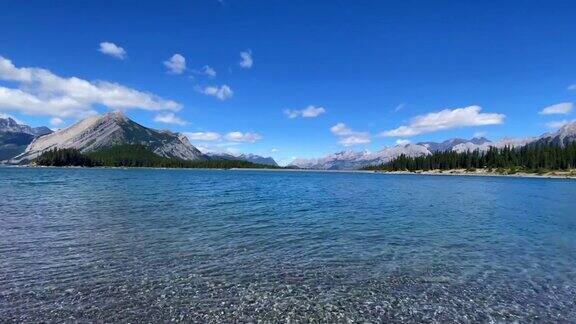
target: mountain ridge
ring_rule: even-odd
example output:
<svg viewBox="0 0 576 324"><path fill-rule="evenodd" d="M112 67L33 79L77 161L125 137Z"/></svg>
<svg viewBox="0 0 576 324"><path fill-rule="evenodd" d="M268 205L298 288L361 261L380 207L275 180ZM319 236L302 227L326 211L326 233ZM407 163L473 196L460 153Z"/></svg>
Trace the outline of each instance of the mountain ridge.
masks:
<svg viewBox="0 0 576 324"><path fill-rule="evenodd" d="M230 153L210 152L203 153L211 158L229 160L240 160L254 163L259 164L275 166L278 166L277 162L271 157L266 157L255 154L250 153L234 154Z"/></svg>
<svg viewBox="0 0 576 324"><path fill-rule="evenodd" d="M34 128L24 124L22 124L10 117L0 118L0 161L7 160L12 158L24 152L27 146L37 137L52 133L52 130L46 127L36 127Z"/></svg>
<svg viewBox="0 0 576 324"><path fill-rule="evenodd" d="M428 155L440 151L453 151L461 153L468 151L480 150L484 152L491 148L520 147L527 145L536 145L547 144L563 146L576 140L576 121L567 124L563 126L555 132L544 134L538 137L532 137L516 139L512 138L504 138L494 142L482 137L475 137L469 140L458 138L449 139L441 142L419 142L415 144L399 145L391 147L386 147L374 153L366 152L345 151L329 154L325 157L308 159L295 159L289 164L292 166L308 169L341 170L348 169L359 169L368 166L386 163L402 155L409 157L415 157L423 155Z"/></svg>
<svg viewBox="0 0 576 324"><path fill-rule="evenodd" d="M120 112L112 112L102 115L91 116L67 128L34 139L23 153L13 158L14 162L30 161L39 156L44 152L53 148L64 149L71 148L85 153L122 144L136 144L145 146L151 151L160 156L188 160L199 160L207 158L196 148L192 145L184 135L167 131L160 131L145 127L133 121Z"/></svg>

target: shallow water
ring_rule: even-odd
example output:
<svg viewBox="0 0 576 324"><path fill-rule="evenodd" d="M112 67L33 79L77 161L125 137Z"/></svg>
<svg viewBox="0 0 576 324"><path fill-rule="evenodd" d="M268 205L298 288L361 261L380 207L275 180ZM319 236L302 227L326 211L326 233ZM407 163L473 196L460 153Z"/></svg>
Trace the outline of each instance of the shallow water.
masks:
<svg viewBox="0 0 576 324"><path fill-rule="evenodd" d="M576 184L573 180L298 172L118 169L52 169L0 168L0 321L104 321L108 322L209 321L319 321L323 322L402 321L476 322L481 321L576 321Z"/></svg>

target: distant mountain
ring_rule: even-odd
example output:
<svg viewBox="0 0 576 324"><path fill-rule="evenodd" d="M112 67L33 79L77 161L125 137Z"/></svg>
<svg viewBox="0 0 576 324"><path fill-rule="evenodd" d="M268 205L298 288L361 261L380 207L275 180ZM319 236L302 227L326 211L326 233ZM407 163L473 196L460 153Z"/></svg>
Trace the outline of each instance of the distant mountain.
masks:
<svg viewBox="0 0 576 324"><path fill-rule="evenodd" d="M475 143L471 142L463 143L457 145L452 148L452 150L461 153L469 151L479 150L482 152L488 151L490 147L498 148L511 147L521 147L525 145L534 141L534 138L527 138L517 139L509 138L505 138L500 140L492 142L490 141L482 143Z"/></svg>
<svg viewBox="0 0 576 324"><path fill-rule="evenodd" d="M14 133L22 133L32 135L36 137L52 133L52 130L44 126L40 127L33 128L27 125L20 124L13 119L9 117L7 118L0 118L0 133L5 133L9 132Z"/></svg>
<svg viewBox="0 0 576 324"><path fill-rule="evenodd" d="M572 142L576 141L576 121L562 126L557 132L550 134L545 134L536 139L532 144L547 144L558 145L562 147Z"/></svg>
<svg viewBox="0 0 576 324"><path fill-rule="evenodd" d="M421 145L426 147L430 152L443 151L452 150L456 146L463 144L468 144L468 143L476 145L482 145L491 141L483 137L476 137L469 140L458 138L450 139L439 143L437 142L421 142L416 145Z"/></svg>
<svg viewBox="0 0 576 324"><path fill-rule="evenodd" d="M8 160L24 152L26 148L33 140L35 136L28 134L24 133L6 132L0 132L0 161Z"/></svg>
<svg viewBox="0 0 576 324"><path fill-rule="evenodd" d="M427 155L431 153L427 148L421 145L410 144L406 145L398 145L393 147L385 148L374 153L366 151L362 152L346 151L335 153L322 158L314 159L296 159L289 164L292 166L308 169L339 170L358 169L370 165L374 165L388 162L393 159L403 154L412 157Z"/></svg>
<svg viewBox="0 0 576 324"><path fill-rule="evenodd" d="M12 158L24 152L26 148L33 140L36 137L52 133L50 129L46 127L41 127L33 128L27 125L20 124L11 118L0 118L0 161L7 160Z"/></svg>
<svg viewBox="0 0 576 324"><path fill-rule="evenodd" d="M402 154L410 157L414 157L431 154L436 151L451 151L462 152L478 150L484 152L490 149L490 147L501 148L506 147L521 147L527 145L549 144L563 146L576 140L576 122L572 122L560 128L557 132L545 134L539 137L534 137L518 139L514 139L506 138L493 142L483 137L473 138L469 140L456 138L447 140L442 142L421 142L416 144L400 145L383 149L377 152L371 153L366 151L362 152L347 151L330 154L322 158L310 159L296 159L289 164L292 166L307 169L340 170L349 169L358 169L365 166L382 164L388 162Z"/></svg>
<svg viewBox="0 0 576 324"><path fill-rule="evenodd" d="M274 166L278 166L277 162L271 157L263 157L259 155L253 154L238 154L238 155L227 153L222 153L210 152L205 154L213 159L234 160L238 160L250 162L258 164L269 165Z"/></svg>
<svg viewBox="0 0 576 324"><path fill-rule="evenodd" d="M165 131L159 131L144 127L131 120L121 113L115 112L90 117L71 126L48 135L36 138L26 149L24 153L14 158L14 162L28 161L37 157L46 151L55 148L74 148L84 153L92 152L118 145L128 144L133 145L142 145L159 156L189 160L201 160L206 158L199 150L192 145L184 135Z"/></svg>

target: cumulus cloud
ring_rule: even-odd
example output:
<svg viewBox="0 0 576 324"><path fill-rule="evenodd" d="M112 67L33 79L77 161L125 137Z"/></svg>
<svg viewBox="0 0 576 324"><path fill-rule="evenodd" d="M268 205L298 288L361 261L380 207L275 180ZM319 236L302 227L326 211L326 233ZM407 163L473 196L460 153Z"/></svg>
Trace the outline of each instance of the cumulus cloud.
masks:
<svg viewBox="0 0 576 324"><path fill-rule="evenodd" d="M245 133L237 131L233 131L235 132L230 132L225 135L225 139L229 141L236 142L248 142L253 143L263 138L259 135L260 134L247 132Z"/></svg>
<svg viewBox="0 0 576 324"><path fill-rule="evenodd" d="M326 112L325 108L321 107L316 107L312 105L309 105L309 106L303 109L299 110L292 110L288 109L284 110L284 114L289 118L291 119L299 117L308 118L314 118Z"/></svg>
<svg viewBox="0 0 576 324"><path fill-rule="evenodd" d="M546 123L546 127L553 129L557 129L562 127L563 126L572 122L576 122L576 120L561 120L559 121L553 121Z"/></svg>
<svg viewBox="0 0 576 324"><path fill-rule="evenodd" d="M156 122L164 123L169 124L173 124L183 126L188 124L188 122L178 117L173 113L172 112L168 112L166 113L162 113L155 116L153 120Z"/></svg>
<svg viewBox="0 0 576 324"><path fill-rule="evenodd" d="M565 102L566 103L561 103L553 105L546 107L539 112L539 114L545 115L556 114L568 114L572 111L573 107L573 103Z"/></svg>
<svg viewBox="0 0 576 324"><path fill-rule="evenodd" d="M168 68L168 73L175 74L181 74L186 68L186 61L185 57L180 54L174 54L172 57L162 63Z"/></svg>
<svg viewBox="0 0 576 324"><path fill-rule="evenodd" d="M343 123L338 123L329 129L333 134L339 137L338 143L344 146L350 146L370 143L370 135L366 132L359 132L355 131L348 127Z"/></svg>
<svg viewBox="0 0 576 324"><path fill-rule="evenodd" d="M231 88L227 85L223 85L219 87L215 86L208 86L203 88L199 87L196 88L197 91L206 95L215 97L220 100L225 100L230 98L233 96L233 92Z"/></svg>
<svg viewBox="0 0 576 324"><path fill-rule="evenodd" d="M177 111L181 109L181 105L171 100L166 100L156 95L136 90L116 83L105 81L89 81L74 77L61 77L45 69L25 67L18 68L8 59L0 56L0 80L12 82L17 84L17 88L0 87L0 110L7 111L14 111L29 115L48 116L64 118L69 117L81 118L97 113L92 106L101 105L114 110L139 109L155 111L167 110L172 111Z"/></svg>
<svg viewBox="0 0 576 324"><path fill-rule="evenodd" d="M212 77L216 77L217 73L213 68L207 65L203 67L203 73L208 76L214 78Z"/></svg>
<svg viewBox="0 0 576 324"><path fill-rule="evenodd" d="M116 44L109 42L101 42L98 50L102 53L122 60L125 59L126 55L126 51L121 47L116 45Z"/></svg>
<svg viewBox="0 0 576 324"><path fill-rule="evenodd" d="M447 109L440 111L414 117L408 125L403 125L395 129L382 132L379 136L390 137L408 137L420 134L455 128L474 126L502 124L506 115L494 113L481 113L481 107L477 106L469 106L469 107L453 109Z"/></svg>
<svg viewBox="0 0 576 324"><path fill-rule="evenodd" d="M241 59L239 63L240 68L249 69L253 66L253 61L252 54L251 50L246 50L248 51L244 51L240 52L240 55Z"/></svg>
<svg viewBox="0 0 576 324"><path fill-rule="evenodd" d="M213 132L186 132L188 133L183 133L192 141L217 141L221 139L222 137L219 133Z"/></svg>
<svg viewBox="0 0 576 324"><path fill-rule="evenodd" d="M183 133L192 141L204 141L208 142L219 141L227 141L229 142L218 144L221 146L235 145L243 142L246 143L253 143L263 138L262 136L256 133L249 132L233 131L234 132L229 132L223 135L219 133L215 132L191 132Z"/></svg>
<svg viewBox="0 0 576 324"><path fill-rule="evenodd" d="M58 126L62 124L63 124L64 121L60 118L56 117L52 117L54 118L51 118L49 122L50 122L50 125L54 126Z"/></svg>
<svg viewBox="0 0 576 324"><path fill-rule="evenodd" d="M410 144L410 140L404 139L400 139L396 140L396 145L404 146L408 144Z"/></svg>

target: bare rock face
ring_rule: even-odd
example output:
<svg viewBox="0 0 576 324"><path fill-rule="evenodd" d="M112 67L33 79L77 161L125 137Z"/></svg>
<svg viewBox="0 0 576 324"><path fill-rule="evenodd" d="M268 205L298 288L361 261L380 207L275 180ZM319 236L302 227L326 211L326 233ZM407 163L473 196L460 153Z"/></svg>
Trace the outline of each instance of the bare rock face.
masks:
<svg viewBox="0 0 576 324"><path fill-rule="evenodd" d="M186 160L199 160L204 159L204 155L188 142L187 138L182 135L169 132L150 129L136 123L128 118L124 114L117 112L96 116L89 117L65 129L35 139L22 154L14 158L14 162L28 161L40 156L43 152L55 148L73 148L85 153L95 151L117 145L129 144L134 145L143 145L153 152L161 156Z"/></svg>
<svg viewBox="0 0 576 324"><path fill-rule="evenodd" d="M43 126L34 128L27 125L20 124L12 118L8 117L9 118L0 118L0 133L22 133L31 135L35 137L42 136L53 132L48 128Z"/></svg>
<svg viewBox="0 0 576 324"><path fill-rule="evenodd" d="M546 144L557 145L563 147L567 145L572 142L576 141L576 121L567 124L561 127L557 132L549 134L544 134L534 141L534 144Z"/></svg>

